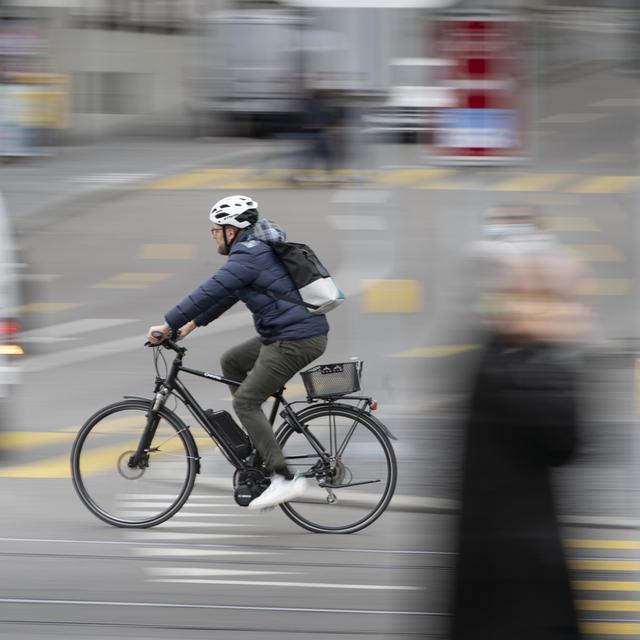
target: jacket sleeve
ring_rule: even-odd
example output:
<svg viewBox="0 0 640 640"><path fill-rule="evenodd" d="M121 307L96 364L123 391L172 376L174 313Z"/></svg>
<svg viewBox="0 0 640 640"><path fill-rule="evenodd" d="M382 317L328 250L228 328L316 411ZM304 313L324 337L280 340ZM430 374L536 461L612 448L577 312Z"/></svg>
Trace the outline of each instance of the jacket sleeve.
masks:
<svg viewBox="0 0 640 640"><path fill-rule="evenodd" d="M174 331L193 319L198 326L205 326L217 318L234 305L238 300L238 291L244 287L248 286L256 279L257 270L250 254L236 251L230 256L225 265L165 314L165 321Z"/></svg>

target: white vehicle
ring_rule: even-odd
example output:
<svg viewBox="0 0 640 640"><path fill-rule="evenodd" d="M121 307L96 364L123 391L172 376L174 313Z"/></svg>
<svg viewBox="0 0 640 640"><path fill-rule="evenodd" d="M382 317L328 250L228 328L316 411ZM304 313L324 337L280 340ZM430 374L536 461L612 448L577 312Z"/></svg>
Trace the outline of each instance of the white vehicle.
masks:
<svg viewBox="0 0 640 640"><path fill-rule="evenodd" d="M452 63L446 60L435 58L399 58L391 61L390 66L393 83L384 102L364 117L366 133L388 135L393 138L399 138L404 141L413 142L419 139L425 142L435 129L437 112L441 109L456 106L454 92L436 79L437 70Z"/></svg>
<svg viewBox="0 0 640 640"><path fill-rule="evenodd" d="M302 71L300 55L300 17L281 10L225 12L213 14L207 20L193 66L190 93L192 118L199 123L207 123L212 119L222 122L226 130L229 123L239 129L245 128L249 134L263 127L287 121L299 111L300 81Z"/></svg>
<svg viewBox="0 0 640 640"><path fill-rule="evenodd" d="M202 125L216 119L226 133L235 128L250 135L276 126L278 132L299 125L301 118L301 97L308 86L354 97L381 97L386 94L389 84L389 10L313 8L298 12L280 8L215 13L208 18L194 56L190 87L190 107L194 122Z"/></svg>

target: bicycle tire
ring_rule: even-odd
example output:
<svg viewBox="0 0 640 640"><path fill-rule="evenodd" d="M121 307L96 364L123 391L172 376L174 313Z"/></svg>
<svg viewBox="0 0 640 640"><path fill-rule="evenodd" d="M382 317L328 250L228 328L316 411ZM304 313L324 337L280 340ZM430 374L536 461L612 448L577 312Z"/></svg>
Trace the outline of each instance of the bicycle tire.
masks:
<svg viewBox="0 0 640 640"><path fill-rule="evenodd" d="M362 429L355 444L360 450L360 459L356 469L350 458L345 463L340 460L345 476L350 473L350 480L371 482L376 473L368 470L374 450L372 443L379 445L380 455L376 469L385 475L382 485L373 498L371 494L354 495L352 487L340 487L332 490L334 494L343 494L332 504L315 501L311 502L305 497L297 501L281 504L281 509L290 519L303 528L316 533L353 533L368 527L383 514L394 494L397 478L397 462L393 448L384 428L378 420L366 412L345 404L328 403L305 409L296 415L299 422L309 428L328 451L326 435L321 435L324 429L323 420L328 419L328 426L339 417L355 426L351 438L357 429ZM315 457L308 442L290 423L285 421L276 433L290 468L299 460ZM331 510L342 509L346 508L340 523L327 524L320 521ZM359 509L365 513L351 521L348 509ZM309 455L303 454L299 458L294 450L309 450ZM290 446L293 438L297 441L295 446ZM325 491L327 497L330 493L321 487L320 492ZM334 510L331 517L336 520ZM370 435L371 443L366 441ZM311 472L308 468L305 475Z"/></svg>
<svg viewBox="0 0 640 640"><path fill-rule="evenodd" d="M165 408L159 410L160 421L153 444L159 443L157 451L152 451L147 469L128 469L126 462L129 454L133 452L145 425L152 401L130 399L118 402L102 408L88 419L80 430L74 442L71 453L71 468L73 484L82 502L97 517L111 525L126 528L149 528L164 522L177 513L187 500L193 488L199 460L196 446L192 436L185 424L175 413ZM176 472L176 490L166 488L169 484L165 468L160 472L158 460L168 460L167 469L178 470L179 464L184 477ZM149 493L151 502L143 501L147 494L141 492L148 487L156 493ZM157 501L158 514L138 510L146 508L154 508ZM155 473L143 483L137 482L153 469ZM104 485L104 496L98 497L98 487ZM116 493L121 485L126 493L123 497ZM127 516L113 512L121 509ZM124 479L125 483L115 475L114 470ZM160 490L169 491L169 494L158 494ZM170 452L173 447L179 450L176 454ZM132 425L130 437L126 430ZM184 463L178 462L182 457L184 451ZM113 507L106 506L113 499ZM91 448L86 444L91 437ZM126 496L135 496L135 502ZM159 502L158 495L165 497ZM99 445L93 445L95 439Z"/></svg>

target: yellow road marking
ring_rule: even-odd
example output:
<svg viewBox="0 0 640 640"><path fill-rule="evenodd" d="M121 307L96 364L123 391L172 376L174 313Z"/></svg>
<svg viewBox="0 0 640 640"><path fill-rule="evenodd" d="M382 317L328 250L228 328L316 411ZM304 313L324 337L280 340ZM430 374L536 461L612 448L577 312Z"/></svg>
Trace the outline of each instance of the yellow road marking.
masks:
<svg viewBox="0 0 640 640"><path fill-rule="evenodd" d="M466 344L459 344L457 345L442 345L423 347L419 347L396 353L391 357L408 358L441 358L478 349L480 345Z"/></svg>
<svg viewBox="0 0 640 640"><path fill-rule="evenodd" d="M640 540L628 540L618 539L614 540L608 539L565 539L564 544L567 548L586 549L601 549L624 550L636 550L640 549Z"/></svg>
<svg viewBox="0 0 640 640"><path fill-rule="evenodd" d="M145 288L151 284L163 281L171 277L172 274L168 273L123 272L116 274L105 280L94 285L93 288L110 288L127 289L132 288L136 289L141 288Z"/></svg>
<svg viewBox="0 0 640 640"><path fill-rule="evenodd" d="M640 184L640 176L593 176L583 180L567 191L574 193L611 193L626 192Z"/></svg>
<svg viewBox="0 0 640 640"><path fill-rule="evenodd" d="M190 172L176 175L147 183L143 186L149 189L187 189L199 187L209 182L219 174L221 170L220 168L213 168L203 170Z"/></svg>
<svg viewBox="0 0 640 640"><path fill-rule="evenodd" d="M0 448L17 449L31 448L35 446L54 444L58 442L67 442L73 440L74 435L70 433L22 431L18 432L10 431L0 432Z"/></svg>
<svg viewBox="0 0 640 640"><path fill-rule="evenodd" d="M622 296L628 294L631 288L631 280L623 278L585 278L580 281L574 290L574 294L585 296Z"/></svg>
<svg viewBox="0 0 640 640"><path fill-rule="evenodd" d="M489 190L498 191L518 192L537 191L543 191L548 190L577 177L575 174L551 173L543 173L539 174L533 173L527 173L515 176L505 181L493 185Z"/></svg>
<svg viewBox="0 0 640 640"><path fill-rule="evenodd" d="M620 250L610 245L573 245L567 247L570 253L578 260L586 262L620 262L624 260L624 256Z"/></svg>
<svg viewBox="0 0 640 640"><path fill-rule="evenodd" d="M427 190L469 190L474 188L474 186L470 180L454 182L455 181L440 181L436 181L418 185L417 188Z"/></svg>
<svg viewBox="0 0 640 640"><path fill-rule="evenodd" d="M452 169L428 168L420 168L418 169L398 169L384 172L378 175L377 183L383 185L412 186L425 183L427 181L449 176L456 172Z"/></svg>
<svg viewBox="0 0 640 640"><path fill-rule="evenodd" d="M195 258L197 251L196 245L190 244L144 244L139 248L137 259L162 260L191 260Z"/></svg>
<svg viewBox="0 0 640 640"><path fill-rule="evenodd" d="M113 433L121 433L133 426L139 426L141 430L144 426L146 418L142 412L138 412L138 414L119 418L110 418L100 421L100 434ZM72 426L59 429L58 431L64 433L70 432L72 433L76 433L80 430L80 426Z"/></svg>
<svg viewBox="0 0 640 640"><path fill-rule="evenodd" d="M0 467L0 477L25 478L70 478L70 460L69 455L62 455L48 458L28 464L5 467ZM83 451L81 455L81 472L85 475L95 475L110 470L117 473L117 462L122 453L135 449L138 443L137 438L129 441L110 446L106 446L91 450ZM175 436L172 440L163 443L162 452L184 451L181 441Z"/></svg>
<svg viewBox="0 0 640 640"><path fill-rule="evenodd" d="M640 591L640 582L626 581L598 581L578 580L572 582L574 589L580 591L606 591L629 592L636 592Z"/></svg>
<svg viewBox="0 0 640 640"><path fill-rule="evenodd" d="M640 571L640 561L632 560L618 560L608 559L604 560L598 559L578 559L574 560L569 560L569 565L573 570L588 571L613 571L617 572Z"/></svg>
<svg viewBox="0 0 640 640"><path fill-rule="evenodd" d="M364 280L363 311L367 313L418 313L422 308L422 299L423 295L422 288L419 282L415 280Z"/></svg>
<svg viewBox="0 0 640 640"><path fill-rule="evenodd" d="M606 611L627 612L640 612L640 601L616 600L576 600L576 609L583 611L598 611L602 612Z"/></svg>
<svg viewBox="0 0 640 640"><path fill-rule="evenodd" d="M82 306L78 303L51 303L41 302L39 303L31 303L12 308L7 310L8 313L16 312L19 313L54 313Z"/></svg>
<svg viewBox="0 0 640 640"><path fill-rule="evenodd" d="M586 217L576 216L553 216L542 218L541 223L544 229L555 232L574 231L585 231L590 232L598 231L598 228L592 220Z"/></svg>
<svg viewBox="0 0 640 640"><path fill-rule="evenodd" d="M600 635L609 636L613 635L628 636L638 636L640 633L640 623L630 622L581 622L580 627L584 633L591 635Z"/></svg>

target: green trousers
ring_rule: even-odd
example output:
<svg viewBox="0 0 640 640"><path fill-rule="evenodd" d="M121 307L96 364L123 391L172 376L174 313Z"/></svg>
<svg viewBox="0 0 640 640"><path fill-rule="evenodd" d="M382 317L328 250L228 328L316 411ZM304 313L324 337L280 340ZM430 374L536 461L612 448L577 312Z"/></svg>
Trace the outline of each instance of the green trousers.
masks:
<svg viewBox="0 0 640 640"><path fill-rule="evenodd" d="M285 459L268 420L262 409L262 404L275 392L287 383L295 374L324 353L327 343L327 336L323 335L299 340L279 341L265 346L257 336L232 348L222 355L221 366L224 377L242 382L241 386L232 388L234 411L251 438L269 471L273 472L287 467Z"/></svg>

